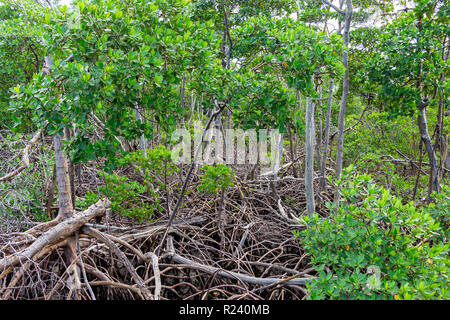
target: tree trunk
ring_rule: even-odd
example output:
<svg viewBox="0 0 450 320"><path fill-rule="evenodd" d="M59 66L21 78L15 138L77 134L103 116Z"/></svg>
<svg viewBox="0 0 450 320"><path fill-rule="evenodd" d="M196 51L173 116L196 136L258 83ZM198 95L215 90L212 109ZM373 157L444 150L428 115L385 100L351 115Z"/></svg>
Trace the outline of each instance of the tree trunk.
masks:
<svg viewBox="0 0 450 320"><path fill-rule="evenodd" d="M287 128L289 136L290 154L292 164L293 176L296 178L298 178L298 176L295 163L297 162L296 159L295 148L294 141L292 135L292 130L290 126L288 124Z"/></svg>
<svg viewBox="0 0 450 320"><path fill-rule="evenodd" d="M415 201L416 196L417 192L418 184L419 181L422 168L423 154L423 142L424 141L420 140L419 147L419 152L420 156L419 161L418 170L412 196L412 201Z"/></svg>
<svg viewBox="0 0 450 320"><path fill-rule="evenodd" d="M314 108L314 118L317 119L317 124L315 123L314 141L314 145L316 154L316 158L315 160L317 164L317 168L321 168L322 166L321 162L322 162L321 152L322 138L322 133L323 131L321 118L318 111L317 110L319 105L320 104L316 102Z"/></svg>
<svg viewBox="0 0 450 320"><path fill-rule="evenodd" d="M419 107L419 112L417 120L418 125L422 141L423 141L429 159L430 167L430 182L429 184L428 197L433 191L440 192L439 176L438 172L439 168L436 155L434 150L432 141L428 131L426 112L426 103L422 103Z"/></svg>
<svg viewBox="0 0 450 320"><path fill-rule="evenodd" d="M305 157L306 159L305 164L305 187L307 206L307 214L310 215L315 211L314 193L313 182L314 158L314 136L315 132L314 127L314 111L312 102L310 97L307 97L306 112L306 128Z"/></svg>
<svg viewBox="0 0 450 320"><path fill-rule="evenodd" d="M340 179L342 170L343 162L343 143L344 139L345 119L345 113L348 96L349 88L349 76L348 55L349 35L350 27L352 16L352 0L347 0L347 7L345 13L345 21L343 37L343 43L344 47L343 54L343 65L345 69L345 73L343 81L343 90L340 110L339 113L338 128L337 151L337 163L336 178Z"/></svg>
<svg viewBox="0 0 450 320"><path fill-rule="evenodd" d="M59 206L59 210L58 214L62 220L71 217L73 213L73 209L72 200L70 180L69 175L69 171L68 160L62 150L62 136L59 134L55 134L54 139L55 159L56 171L58 186L58 195L59 197L58 202Z"/></svg>
<svg viewBox="0 0 450 320"><path fill-rule="evenodd" d="M58 185L58 199L59 209L57 219L62 221L72 217L74 209L72 199L71 183L69 176L69 166L68 159L62 149L62 135L56 133L53 140L54 144L55 156L56 178ZM74 298L76 299L80 298L78 292L81 287L79 266L76 263L77 258L75 237L73 236L68 238L68 242L64 249L65 258L68 268L68 285L74 293ZM44 74L49 75L51 71L52 61L51 57L46 57L43 72ZM58 107L56 111L58 113Z"/></svg>
<svg viewBox="0 0 450 320"><path fill-rule="evenodd" d="M181 107L182 109L180 121L181 128L184 129L185 127L185 91L186 77L186 73L184 72L183 74L181 92Z"/></svg>
<svg viewBox="0 0 450 320"><path fill-rule="evenodd" d="M139 137L138 144L138 149L144 151L144 155L146 156L147 154L148 142L144 135L142 135ZM136 102L134 109L135 118L136 122L138 122L143 121L143 118L140 112L140 110L138 105Z"/></svg>

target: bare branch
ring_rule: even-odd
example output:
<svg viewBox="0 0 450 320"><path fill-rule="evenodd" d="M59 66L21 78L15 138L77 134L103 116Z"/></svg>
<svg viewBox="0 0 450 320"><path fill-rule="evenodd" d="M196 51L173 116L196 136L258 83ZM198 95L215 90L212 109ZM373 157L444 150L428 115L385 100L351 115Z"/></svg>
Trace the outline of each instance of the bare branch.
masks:
<svg viewBox="0 0 450 320"><path fill-rule="evenodd" d="M20 166L12 172L2 177L0 177L0 182L8 180L12 178L20 173L25 169L29 167L30 163L29 158L29 151L31 148L37 141L41 133L41 130L38 130L33 137L27 144L23 151L22 161L22 165Z"/></svg>

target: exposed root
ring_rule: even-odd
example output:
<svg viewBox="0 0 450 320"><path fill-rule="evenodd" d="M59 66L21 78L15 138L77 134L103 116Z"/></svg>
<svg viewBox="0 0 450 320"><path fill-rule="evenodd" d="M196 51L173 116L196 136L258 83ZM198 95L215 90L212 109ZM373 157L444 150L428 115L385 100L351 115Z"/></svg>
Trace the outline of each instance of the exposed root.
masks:
<svg viewBox="0 0 450 320"><path fill-rule="evenodd" d="M302 227L299 220L305 204L303 179L288 177L280 177L274 186L269 180L242 181L237 179L234 187L229 189L223 198L191 192L169 228L162 216L157 222L142 224L130 224L118 222L112 213L106 216L104 224L92 224L91 219L105 214L109 202L104 200L65 221L55 220L35 226L27 231L0 238L0 294L2 299L70 299L76 296L81 299L161 299L305 299L305 283L315 275L304 252L292 231ZM69 286L70 266L65 266L62 248L66 240L75 235L77 243L77 258L75 262L81 273L79 289ZM317 209L320 214L328 214L322 203L333 199L331 194L322 193L317 195ZM159 255L155 255L166 231L169 247L162 246ZM224 222L218 223L217 212L219 207L223 212Z"/></svg>

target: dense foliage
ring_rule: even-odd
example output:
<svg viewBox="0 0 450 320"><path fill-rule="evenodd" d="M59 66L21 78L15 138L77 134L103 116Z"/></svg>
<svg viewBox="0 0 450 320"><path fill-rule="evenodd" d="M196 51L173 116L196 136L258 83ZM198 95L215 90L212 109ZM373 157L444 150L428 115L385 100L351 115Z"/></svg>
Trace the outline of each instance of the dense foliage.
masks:
<svg viewBox="0 0 450 320"><path fill-rule="evenodd" d="M336 215L325 218L315 215L304 219L308 228L298 234L300 240L311 255L311 260L319 276L309 286L311 299L437 299L448 299L447 277L449 265L448 256L450 247L446 241L448 234L448 225L437 216L436 212L445 213L448 218L448 207L450 203L448 197L440 197L441 210L437 211L434 205L418 209L411 203L403 205L401 200L382 187L376 186L368 175L355 175L349 166L341 182L337 183L343 198Z"/></svg>

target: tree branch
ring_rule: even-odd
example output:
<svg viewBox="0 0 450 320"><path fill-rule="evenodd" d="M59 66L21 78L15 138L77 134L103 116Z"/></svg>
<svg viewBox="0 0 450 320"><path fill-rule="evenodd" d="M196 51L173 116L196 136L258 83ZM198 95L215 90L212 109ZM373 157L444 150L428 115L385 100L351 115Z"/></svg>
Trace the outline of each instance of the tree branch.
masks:
<svg viewBox="0 0 450 320"><path fill-rule="evenodd" d="M345 15L345 11L344 11L340 9L336 6L330 2L326 0L322 0L323 3L331 7L338 13L342 15Z"/></svg>

